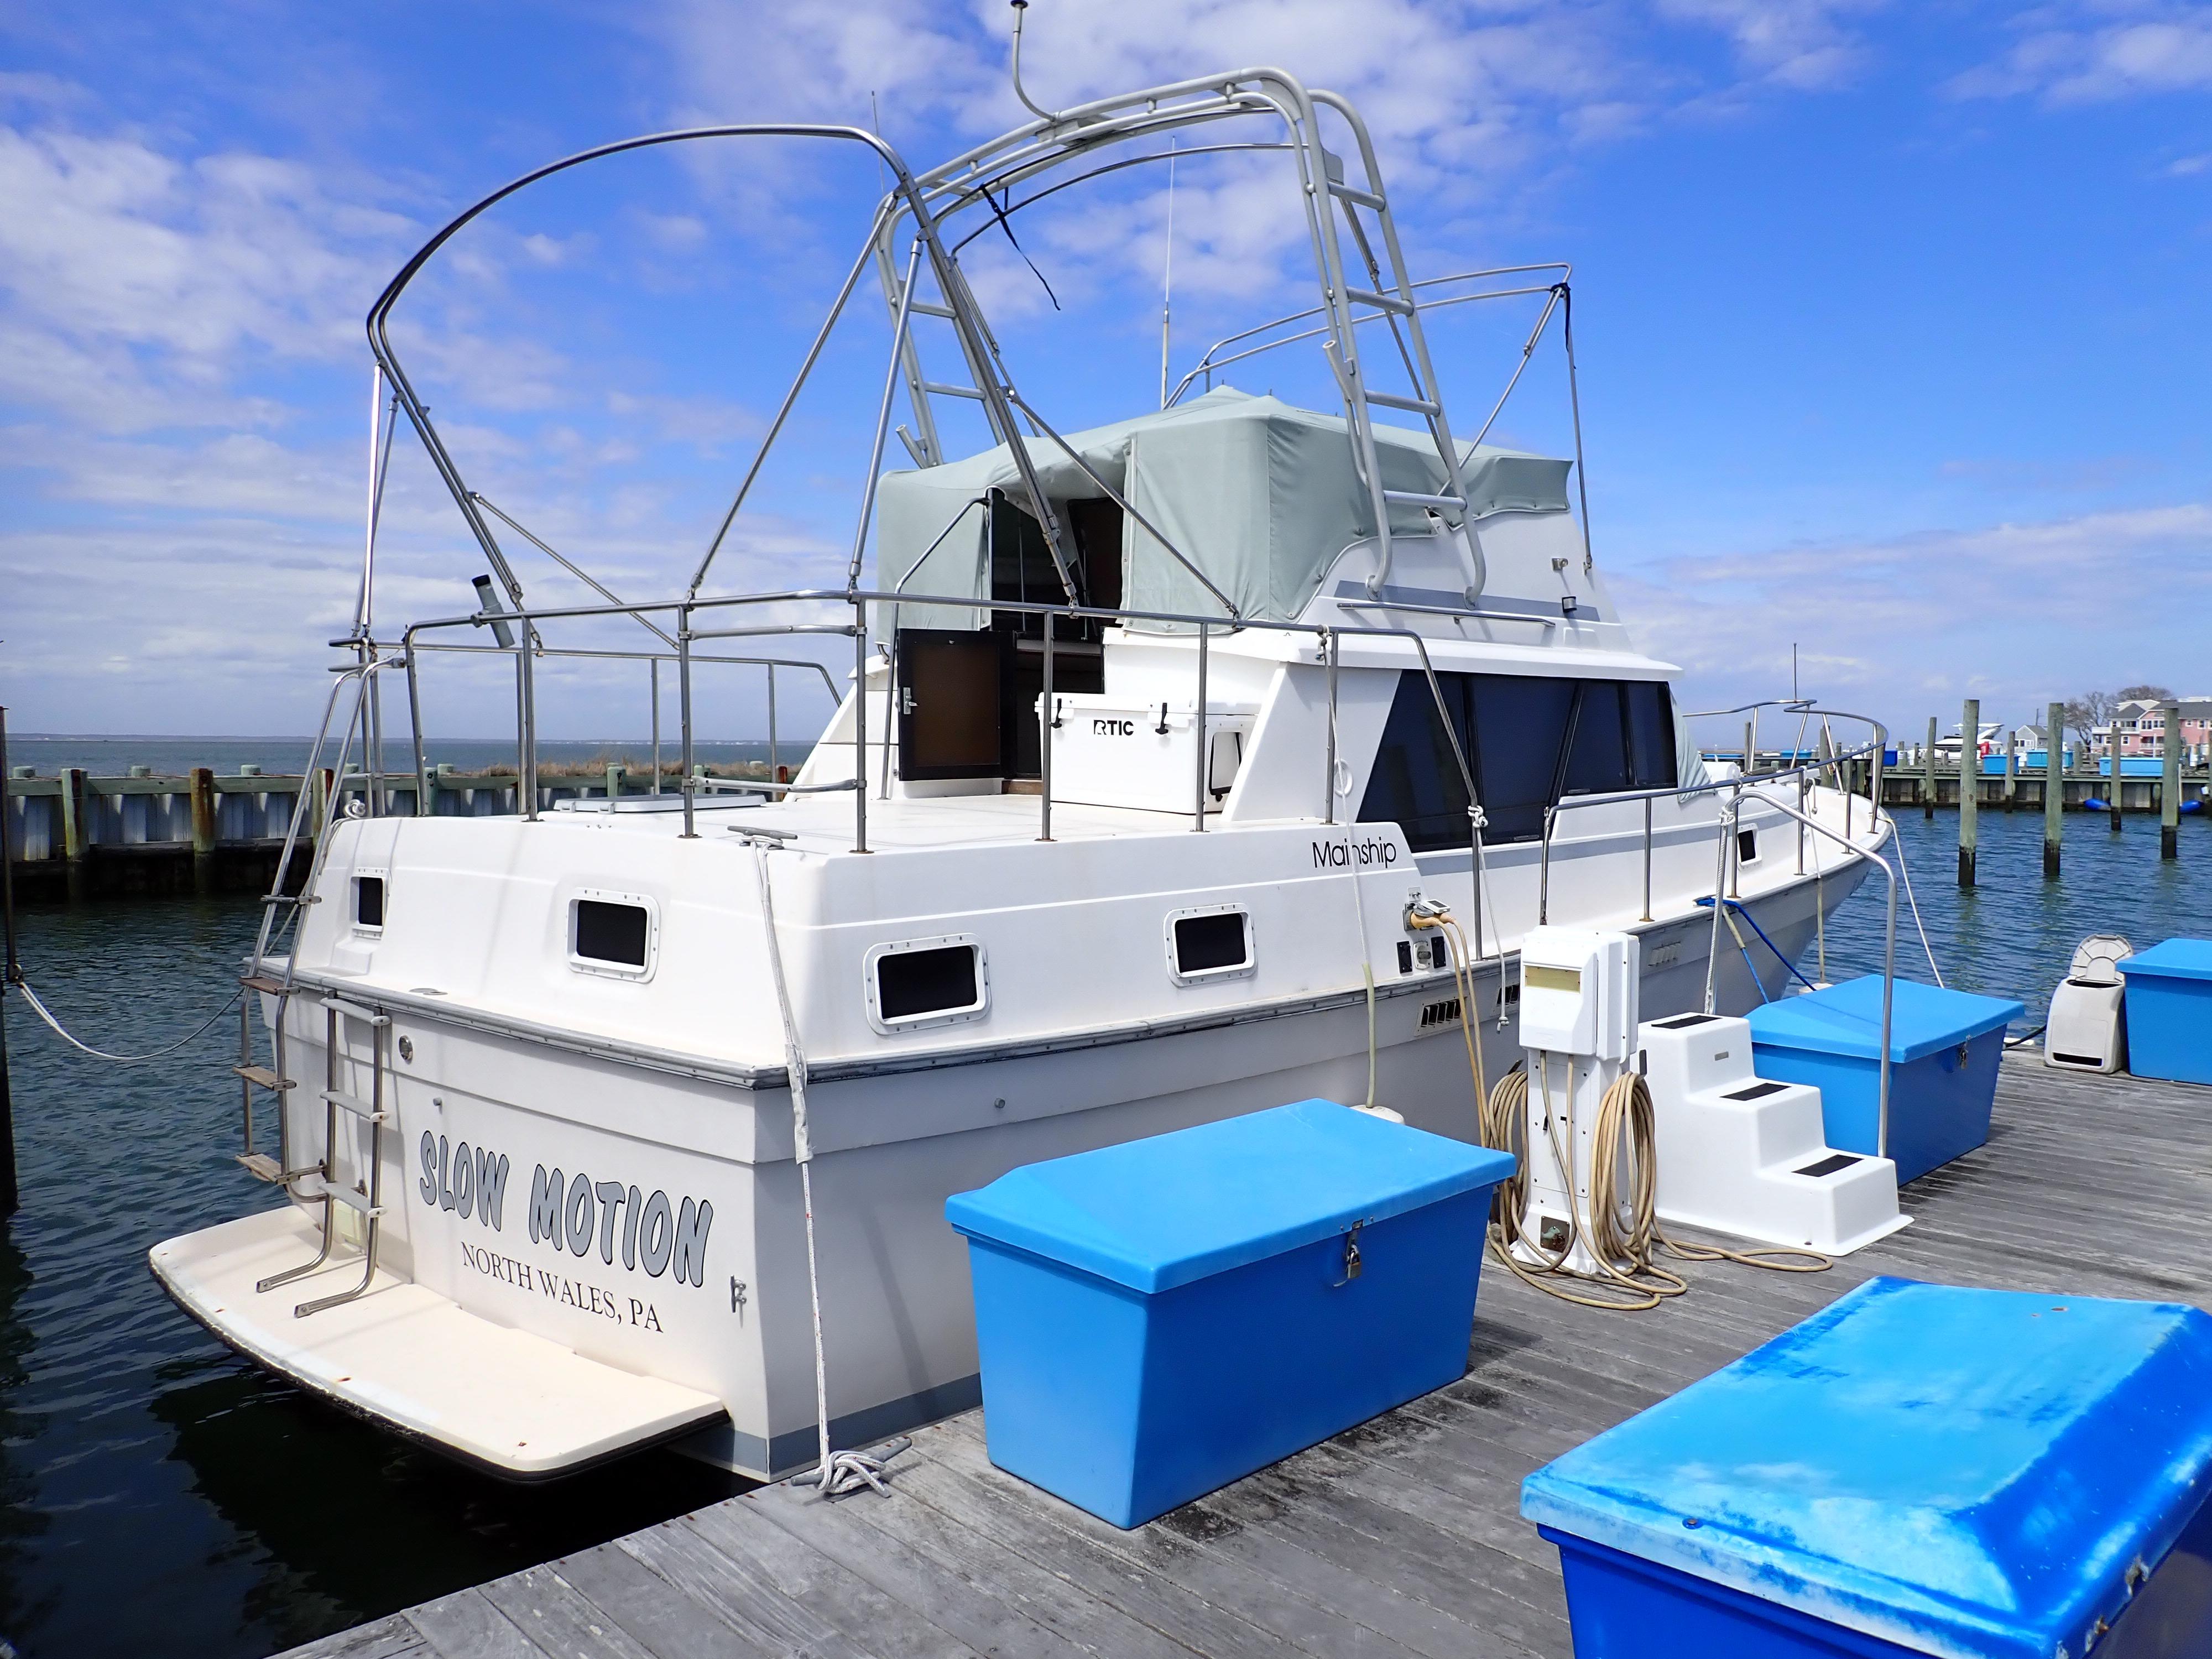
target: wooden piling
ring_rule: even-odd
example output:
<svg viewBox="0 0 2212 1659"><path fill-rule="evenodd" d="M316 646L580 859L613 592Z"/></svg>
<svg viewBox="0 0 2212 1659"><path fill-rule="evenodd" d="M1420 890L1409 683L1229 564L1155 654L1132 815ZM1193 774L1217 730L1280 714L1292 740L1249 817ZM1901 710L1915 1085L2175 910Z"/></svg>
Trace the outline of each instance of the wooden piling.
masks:
<svg viewBox="0 0 2212 1659"><path fill-rule="evenodd" d="M1969 698L1964 702L1960 753L1958 884L1963 889L1975 886L1976 870L1980 760L1978 750L1979 699Z"/></svg>
<svg viewBox="0 0 2212 1659"><path fill-rule="evenodd" d="M2178 858L2179 819L2181 792L2181 720L2179 702L2170 700L2161 706L2164 726L2160 788L2160 859L2173 860Z"/></svg>
<svg viewBox="0 0 2212 1659"><path fill-rule="evenodd" d="M2116 708L2108 718L2107 730L2110 785L2107 793L2109 830L2115 834L2121 833L2123 791L2122 749L2118 713Z"/></svg>
<svg viewBox="0 0 2212 1659"><path fill-rule="evenodd" d="M2018 775L2017 769L2017 742L2018 728L2008 728L2004 734L2005 759L2002 793L2002 809L2008 815L2016 811Z"/></svg>
<svg viewBox="0 0 2212 1659"><path fill-rule="evenodd" d="M1936 748L1938 737L1938 720L1931 715L1928 723L1928 735L1923 759L1923 801L1924 819L1932 820L1935 815L1938 789L1936 754Z"/></svg>
<svg viewBox="0 0 2212 1659"><path fill-rule="evenodd" d="M191 845L194 890L203 896L214 890L213 868L217 834L216 804L212 769L208 768L194 768L191 773Z"/></svg>
<svg viewBox="0 0 2212 1659"><path fill-rule="evenodd" d="M13 1215L20 1206L13 1122L12 1098L5 1027L5 1012L8 993L21 981L15 934L12 884L14 850L9 843L9 819L4 796L0 796L0 1220ZM0 780L7 779L6 708L0 706Z"/></svg>
<svg viewBox="0 0 2212 1659"><path fill-rule="evenodd" d="M2056 879L2060 876L2061 860L2062 817L2064 796L2063 708L2059 702L2049 703L2046 714L2046 762L2044 796L2045 824L2044 873L2046 878Z"/></svg>

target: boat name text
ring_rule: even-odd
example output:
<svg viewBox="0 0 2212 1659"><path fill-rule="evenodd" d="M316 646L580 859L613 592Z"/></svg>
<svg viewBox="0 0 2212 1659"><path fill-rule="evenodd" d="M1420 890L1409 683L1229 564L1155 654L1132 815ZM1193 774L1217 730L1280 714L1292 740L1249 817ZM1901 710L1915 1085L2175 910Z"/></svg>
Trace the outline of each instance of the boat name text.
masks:
<svg viewBox="0 0 2212 1659"><path fill-rule="evenodd" d="M714 1214L712 1201L684 1196L674 1201L664 1189L645 1193L638 1185L600 1180L538 1164L532 1176L528 1230L532 1243L548 1243L582 1258L596 1249L603 1263L612 1266L618 1249L623 1267L658 1278L672 1273L675 1281L701 1287L705 1283L707 1245ZM510 1168L509 1158L425 1131L420 1138L418 1194L426 1206L477 1220L495 1232L503 1231L504 1195Z"/></svg>
<svg viewBox="0 0 2212 1659"><path fill-rule="evenodd" d="M1355 863L1361 867L1395 865L1397 851L1396 843L1386 838L1376 837L1357 841L1314 841L1311 845L1315 869L1346 869Z"/></svg>

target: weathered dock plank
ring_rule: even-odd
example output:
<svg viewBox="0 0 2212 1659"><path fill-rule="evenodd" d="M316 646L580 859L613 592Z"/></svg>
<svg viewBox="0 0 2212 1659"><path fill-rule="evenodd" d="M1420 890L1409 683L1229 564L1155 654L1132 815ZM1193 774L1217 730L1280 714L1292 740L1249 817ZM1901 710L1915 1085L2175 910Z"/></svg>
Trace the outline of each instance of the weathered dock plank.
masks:
<svg viewBox="0 0 2212 1659"><path fill-rule="evenodd" d="M994 1656L1412 1659L1570 1659L1571 1649L1556 1558L1518 1515L1519 1483L1535 1467L1735 1358L1880 1273L1991 1286L2212 1303L2212 1261L2200 1243L2212 1206L2212 1090L2051 1072L2023 1054L2006 1060L1990 1144L1906 1189L1913 1225L1822 1273L1774 1273L1727 1262L1678 1263L1692 1291L1650 1314L1604 1314L1548 1297L1493 1267L1486 1273L1465 1378L1143 1527L1125 1533L1045 1495L991 1465L978 1412L921 1431L894 1464L893 1493L821 1503L808 1488L771 1486L605 1546L295 1650L291 1659L679 1659L695 1654L948 1659Z"/></svg>

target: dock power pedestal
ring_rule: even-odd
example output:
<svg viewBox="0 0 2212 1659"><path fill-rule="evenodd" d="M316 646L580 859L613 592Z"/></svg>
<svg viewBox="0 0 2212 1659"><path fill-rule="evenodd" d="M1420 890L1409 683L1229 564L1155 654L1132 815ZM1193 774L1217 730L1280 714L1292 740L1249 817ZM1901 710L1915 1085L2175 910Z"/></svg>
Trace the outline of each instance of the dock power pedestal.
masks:
<svg viewBox="0 0 2212 1659"><path fill-rule="evenodd" d="M1542 926L1532 930L1522 941L1520 1031L1528 1075L1526 1140L1528 1167L1527 1212L1513 1249L1518 1259L1533 1267L1601 1278L1603 1271L1589 1247L1593 1155L1602 1097L1637 1059L1641 944L1631 934Z"/></svg>

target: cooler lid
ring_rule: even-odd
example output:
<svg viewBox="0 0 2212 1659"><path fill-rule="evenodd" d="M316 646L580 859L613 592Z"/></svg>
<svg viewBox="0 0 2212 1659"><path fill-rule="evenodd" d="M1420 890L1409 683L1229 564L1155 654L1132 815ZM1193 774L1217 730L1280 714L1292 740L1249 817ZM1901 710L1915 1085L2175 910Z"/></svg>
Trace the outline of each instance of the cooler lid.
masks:
<svg viewBox="0 0 2212 1659"><path fill-rule="evenodd" d="M1326 1101L1314 1099L1016 1169L985 1188L948 1199L946 1218L963 1235L1016 1248L1146 1292L1159 1291L1224 1271L1500 1181L1515 1168L1512 1155L1420 1131Z"/></svg>
<svg viewBox="0 0 2212 1659"><path fill-rule="evenodd" d="M2084 1654L2098 1620L2112 1620L2212 1492L2212 1316L2187 1306L1951 1287L1878 1277L1761 1348L1537 1471L1522 1486L1522 1513L1538 1522L1922 1652L1985 1659Z"/></svg>
<svg viewBox="0 0 2212 1659"><path fill-rule="evenodd" d="M1880 975L1867 975L1759 1006L1748 1013L1754 1043L1874 1059L1879 1056L1883 981ZM2006 1025L2026 1012L2021 1002L1973 994L1899 978L1893 983L1890 1060L1896 1064L1905 1063Z"/></svg>
<svg viewBox="0 0 2212 1659"><path fill-rule="evenodd" d="M2212 979L2212 940L2175 938L2122 959L2118 964L2120 973L2126 975L2140 975L2199 980Z"/></svg>

